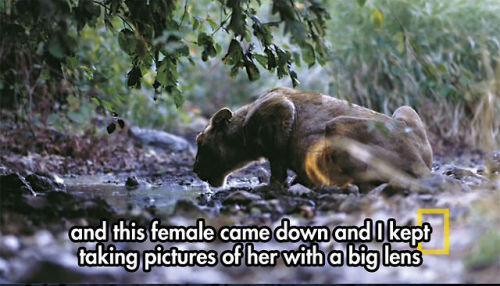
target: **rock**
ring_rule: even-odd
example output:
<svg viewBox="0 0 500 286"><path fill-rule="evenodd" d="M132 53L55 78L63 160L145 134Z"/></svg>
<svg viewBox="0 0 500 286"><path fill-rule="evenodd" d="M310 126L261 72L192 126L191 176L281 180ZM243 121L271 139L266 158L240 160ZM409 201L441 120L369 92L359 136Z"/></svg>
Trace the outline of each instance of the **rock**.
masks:
<svg viewBox="0 0 500 286"><path fill-rule="evenodd" d="M323 186L325 187L317 188L315 190L316 192L321 193L339 193L343 191L341 187L335 186Z"/></svg>
<svg viewBox="0 0 500 286"><path fill-rule="evenodd" d="M306 199L299 197L294 197L289 196L285 197L282 197L278 198L279 203L282 209L284 214L292 214L301 213L301 208L304 206L308 206L314 208L315 208L315 204L312 200Z"/></svg>
<svg viewBox="0 0 500 286"><path fill-rule="evenodd" d="M339 211L345 212L347 213L358 212L362 210L362 200L356 197L348 197L341 203L339 207Z"/></svg>
<svg viewBox="0 0 500 286"><path fill-rule="evenodd" d="M17 283L25 284L39 283L49 281L56 281L59 283L102 283L106 281L126 282L126 278L119 276L117 272L110 268L102 267L93 267L89 269L88 267L79 267L76 263L77 257L60 249L59 253L52 253L40 256L39 251L32 250L23 254L24 257L16 258L10 269L12 273L8 273L7 278Z"/></svg>
<svg viewBox="0 0 500 286"><path fill-rule="evenodd" d="M260 213L271 213L275 211L275 210L267 201L263 200L257 200L251 202L248 207L251 211L252 213L254 212L256 212L252 210L258 209Z"/></svg>
<svg viewBox="0 0 500 286"><path fill-rule="evenodd" d="M283 207L278 199L271 199L273 200L268 200L268 205L270 209L269 212L280 214L281 214L285 213L285 209L284 211ZM263 208L260 209L263 210Z"/></svg>
<svg viewBox="0 0 500 286"><path fill-rule="evenodd" d="M5 277L7 274L9 270L9 266L7 261L0 257L0 277ZM9 283L8 281L1 278L0 279L0 283L2 284L13 283L11 282Z"/></svg>
<svg viewBox="0 0 500 286"><path fill-rule="evenodd" d="M265 183L269 182L270 176L269 172L264 168L263 167L259 167L256 171L256 176L258 180L259 184Z"/></svg>
<svg viewBox="0 0 500 286"><path fill-rule="evenodd" d="M315 216L315 209L313 207L305 205L303 205L300 207L301 213L301 215L306 218L310 218L309 219Z"/></svg>
<svg viewBox="0 0 500 286"><path fill-rule="evenodd" d="M483 176L485 175L487 170L485 166L481 165L482 166L478 166L476 170L477 170L477 174L479 175L483 175Z"/></svg>
<svg viewBox="0 0 500 286"><path fill-rule="evenodd" d="M59 192L49 192L46 197L47 200L49 204L55 205L72 204L76 201L75 200L74 196L69 193Z"/></svg>
<svg viewBox="0 0 500 286"><path fill-rule="evenodd" d="M312 190L300 184L295 184L291 186L290 186L288 190L294 195L297 196L301 196L309 194L313 191Z"/></svg>
<svg viewBox="0 0 500 286"><path fill-rule="evenodd" d="M35 242L38 248L41 248L49 246L52 242L53 244L54 239L53 235L47 230L40 230L36 232L34 236Z"/></svg>
<svg viewBox="0 0 500 286"><path fill-rule="evenodd" d="M420 187L417 191L423 193L427 192L429 193L433 193L445 191L454 191L469 192L472 190L468 186L462 183L458 180L451 177L441 175L437 174L434 174L430 176L419 180Z"/></svg>
<svg viewBox="0 0 500 286"><path fill-rule="evenodd" d="M99 197L94 197L84 202L82 206L80 211L83 211L84 217L89 218L100 219L105 218L109 219L112 218L115 213L111 206L103 199Z"/></svg>
<svg viewBox="0 0 500 286"><path fill-rule="evenodd" d="M359 196L359 187L356 185L352 184L348 184L346 190L349 194L352 194L356 196Z"/></svg>
<svg viewBox="0 0 500 286"><path fill-rule="evenodd" d="M447 165L441 173L445 175L459 180L469 185L478 185L487 182L487 178L481 175L480 170L481 166L477 169L473 170L468 168L458 167L454 165Z"/></svg>
<svg viewBox="0 0 500 286"><path fill-rule="evenodd" d="M201 205L206 205L208 204L210 200L210 196L208 194L204 193L200 194L197 198L197 202Z"/></svg>
<svg viewBox="0 0 500 286"><path fill-rule="evenodd" d="M213 194L210 199L212 200L210 201L220 201L225 198L230 194L230 192L226 190L220 190Z"/></svg>
<svg viewBox="0 0 500 286"><path fill-rule="evenodd" d="M2 176L10 174L12 172L9 169L3 166L0 166L0 176Z"/></svg>
<svg viewBox="0 0 500 286"><path fill-rule="evenodd" d="M256 216L260 216L262 213L261 209L260 209L256 207L250 207L249 209L251 210L249 211L251 215Z"/></svg>
<svg viewBox="0 0 500 286"><path fill-rule="evenodd" d="M141 128L137 127L131 127L129 130L129 135L141 143L150 145L171 150L177 152L182 151L186 151L191 150L191 146L186 139L163 131L158 130Z"/></svg>
<svg viewBox="0 0 500 286"><path fill-rule="evenodd" d="M139 185L139 184L138 180L136 176L132 176L128 177L125 183L125 185L127 188L128 189L134 189L138 187Z"/></svg>
<svg viewBox="0 0 500 286"><path fill-rule="evenodd" d="M14 195L19 195L26 194L37 195L29 183L23 177L17 173L10 173L12 174L4 175L0 176L0 195L8 197Z"/></svg>
<svg viewBox="0 0 500 286"><path fill-rule="evenodd" d="M246 205L253 201L260 200L261 198L260 196L246 191L244 191L238 190L240 191L235 191L229 194L223 201L224 204L237 204Z"/></svg>
<svg viewBox="0 0 500 286"><path fill-rule="evenodd" d="M434 200L434 196L431 194L420 194L416 196L422 201L425 202L432 202Z"/></svg>
<svg viewBox="0 0 500 286"><path fill-rule="evenodd" d="M34 173L27 176L26 175L26 179L30 184L35 191L40 193L44 193L54 191L65 192L66 190L65 185L57 182L47 174Z"/></svg>
<svg viewBox="0 0 500 286"><path fill-rule="evenodd" d="M13 256L19 251L21 247L21 243L17 237L13 235L6 235L0 238L0 256L4 257L8 257Z"/></svg>
<svg viewBox="0 0 500 286"><path fill-rule="evenodd" d="M465 168L453 165L447 165L442 167L442 169L441 173L447 176L449 176L460 180L466 177L472 176L476 176L476 175L472 170Z"/></svg>
<svg viewBox="0 0 500 286"><path fill-rule="evenodd" d="M488 155L486 159L486 164L488 168L490 174L500 173L500 151L495 151Z"/></svg>
<svg viewBox="0 0 500 286"><path fill-rule="evenodd" d="M204 213L202 211L196 204L189 200L181 199L176 202L174 212L175 215L190 216L194 217L196 216L200 216Z"/></svg>
<svg viewBox="0 0 500 286"><path fill-rule="evenodd" d="M180 134L184 137L188 138L188 140L193 141L194 141L198 133L202 131L207 126L208 122L208 120L202 117L196 117L190 122L181 122L176 126L174 130L176 134Z"/></svg>

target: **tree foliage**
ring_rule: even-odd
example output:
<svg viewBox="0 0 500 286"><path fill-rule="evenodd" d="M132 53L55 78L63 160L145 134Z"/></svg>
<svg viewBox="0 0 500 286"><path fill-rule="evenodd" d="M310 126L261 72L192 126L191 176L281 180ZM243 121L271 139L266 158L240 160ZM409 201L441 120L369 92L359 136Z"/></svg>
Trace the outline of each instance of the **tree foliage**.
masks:
<svg viewBox="0 0 500 286"><path fill-rule="evenodd" d="M74 78L66 71L82 69L76 57L78 38L85 26L96 27L96 23L104 21L106 29L114 33L122 50L129 55L131 66L126 73L128 86L140 88L144 81L144 75L153 69L155 74L153 86L158 93L166 91L179 107L184 99L179 89L178 63L185 60L195 64L194 57L199 56L190 52L196 47L202 49L201 58L204 62L217 57L231 67L231 75L235 75L241 70L245 70L249 80L253 81L259 79L261 69L267 69L280 77L289 76L294 86L298 84L297 75L293 69L293 63L300 63L301 57L292 55L290 46L277 43L273 37L278 30L288 37L291 44L300 48L303 60L308 66L325 63L326 51L323 41L325 30L325 21L329 16L322 4L316 0L301 1L289 0L279 0L263 3L259 0L220 0L213 3L203 2L212 6L211 11L219 11L219 20L208 10L194 10L189 0L160 0L148 1L126 0L41 0L37 1L18 0L0 3L0 91L4 94L1 105L12 106L26 99L31 103L33 96L43 84L52 85L50 92L64 97L64 92L58 91L61 80L72 82ZM272 12L263 18L258 11L267 5ZM216 33L227 33L228 44L215 37ZM227 46L227 50L223 53L222 46Z"/></svg>

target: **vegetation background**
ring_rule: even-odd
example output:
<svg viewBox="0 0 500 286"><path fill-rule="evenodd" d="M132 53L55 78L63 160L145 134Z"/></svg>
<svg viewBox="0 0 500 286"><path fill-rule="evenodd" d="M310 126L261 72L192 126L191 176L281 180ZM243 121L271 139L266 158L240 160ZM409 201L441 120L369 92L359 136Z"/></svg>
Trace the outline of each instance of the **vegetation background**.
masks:
<svg viewBox="0 0 500 286"><path fill-rule="evenodd" d="M306 1L113 1L17 1L0 1L0 89L3 112L16 120L33 126L50 124L60 130L82 132L90 129L93 116L98 114L109 119L117 115L129 124L173 131L183 122L189 122L200 116L208 117L221 106L236 107L248 102L269 89L280 85L291 86L296 84L299 89L324 93L388 113L403 104L414 106L424 118L427 125L436 138L489 150L498 148L500 121L495 118L500 112L500 71L498 67L500 47L500 3L494 0L474 1L461 0L439 1L410 0Z"/></svg>

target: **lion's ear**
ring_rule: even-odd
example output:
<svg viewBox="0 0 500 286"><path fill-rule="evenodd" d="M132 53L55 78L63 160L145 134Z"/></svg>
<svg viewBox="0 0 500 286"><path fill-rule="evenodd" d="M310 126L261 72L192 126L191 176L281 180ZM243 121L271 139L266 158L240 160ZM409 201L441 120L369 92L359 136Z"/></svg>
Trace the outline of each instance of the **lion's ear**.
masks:
<svg viewBox="0 0 500 286"><path fill-rule="evenodd" d="M216 128L220 128L225 126L229 123L231 118L232 118L233 114L231 110L227 108L223 108L216 112L212 118L212 125Z"/></svg>

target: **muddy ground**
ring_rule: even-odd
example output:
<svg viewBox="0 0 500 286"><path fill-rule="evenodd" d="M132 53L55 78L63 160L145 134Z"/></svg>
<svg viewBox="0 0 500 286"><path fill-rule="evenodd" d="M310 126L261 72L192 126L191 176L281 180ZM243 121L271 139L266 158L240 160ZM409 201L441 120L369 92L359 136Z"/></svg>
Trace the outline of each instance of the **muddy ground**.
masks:
<svg viewBox="0 0 500 286"><path fill-rule="evenodd" d="M1 126L0 151L0 282L67 282L192 283L212 282L219 283L366 283L389 282L394 283L417 282L499 282L500 260L500 217L498 206L500 201L499 154L458 147L440 147L434 159L433 177L421 181L428 188L419 192L391 188L383 185L371 190L361 190L353 185L343 189L311 190L297 184L286 190L260 191L258 187L269 179L267 162L258 162L232 174L225 188L214 189L198 179L191 170L194 157L193 134L185 134L181 137L169 137L155 131L148 134L126 128L111 136L86 134L76 135L66 134L50 129L28 130L24 128ZM145 225L153 218L160 218L164 225L194 225L197 218L204 217L208 224L218 228L225 225L267 225L275 228L285 216L295 225L361 225L364 219L383 220L394 217L400 225L416 225L418 208L450 208L450 255L424 255L424 264L419 267L382 267L373 274L360 267L286 267L280 259L275 267L158 267L147 273L140 271L130 273L119 267L77 267L77 247L84 245L92 248L92 243L72 243L66 232L72 225L97 225L102 218L113 220L120 218L132 219ZM233 246L216 240L212 243L186 243L164 244L182 249L213 249L220 252ZM443 219L438 216L429 216L430 221L435 229L435 244L427 247L441 248ZM273 241L257 245L257 249L297 249L300 243L280 243ZM155 243L117 243L119 249L153 250ZM343 243L320 243L320 250L344 249ZM380 244L370 243L369 248L380 249ZM394 244L395 249L408 249L405 245Z"/></svg>

